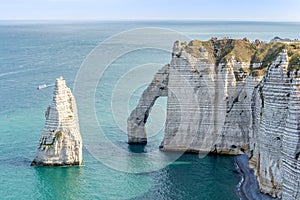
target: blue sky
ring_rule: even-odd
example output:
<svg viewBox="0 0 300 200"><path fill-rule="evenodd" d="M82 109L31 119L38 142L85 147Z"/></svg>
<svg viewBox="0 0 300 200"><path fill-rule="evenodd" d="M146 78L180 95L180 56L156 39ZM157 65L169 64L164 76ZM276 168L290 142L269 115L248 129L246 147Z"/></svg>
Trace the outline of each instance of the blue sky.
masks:
<svg viewBox="0 0 300 200"><path fill-rule="evenodd" d="M45 20L47 19L56 20L62 19L67 20L119 20L137 19L144 20L148 19L181 20L244 20L281 21L300 21L300 0L0 0L0 19L5 20L9 19L20 20L26 20L30 19Z"/></svg>

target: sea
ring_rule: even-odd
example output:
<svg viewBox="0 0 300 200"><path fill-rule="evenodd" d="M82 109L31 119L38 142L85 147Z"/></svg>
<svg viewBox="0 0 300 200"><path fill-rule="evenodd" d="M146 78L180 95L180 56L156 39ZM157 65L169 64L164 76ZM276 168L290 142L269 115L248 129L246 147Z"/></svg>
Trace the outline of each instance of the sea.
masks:
<svg viewBox="0 0 300 200"><path fill-rule="evenodd" d="M167 101L165 97L159 98L152 109L146 127L149 138L148 144L144 146L131 146L127 145L126 125L129 114L138 103L143 91L152 80L154 74L164 65L170 63L174 39L163 34L168 31L191 39L208 40L212 37L225 38L247 38L252 41L256 40L269 41L276 36L293 39L300 38L300 23L280 22L206 21L0 21L0 199L93 199L176 200L239 200L239 184L242 178L232 156L201 155L195 154L175 154L158 151L159 146L164 136L164 124L166 117L166 107ZM78 112L83 142L83 165L71 167L31 167L30 164L34 157L45 123L45 112L53 97L55 78L62 76L77 98L77 91L81 84L80 77L86 77L90 74L83 74L84 70L91 62L96 69L91 68L91 74L95 73L97 80L91 80L92 94L93 99L89 102L78 100ZM136 38L152 43L152 47L143 48L137 47L124 52L118 50L129 45L131 39L134 47ZM165 48L160 47L161 42L157 37L161 29ZM84 106L93 108L93 112L84 112ZM92 63L93 52L99 54ZM45 88L37 91L37 87L45 84ZM137 34L132 38L127 36L131 33ZM104 62L106 68L101 68Z"/></svg>

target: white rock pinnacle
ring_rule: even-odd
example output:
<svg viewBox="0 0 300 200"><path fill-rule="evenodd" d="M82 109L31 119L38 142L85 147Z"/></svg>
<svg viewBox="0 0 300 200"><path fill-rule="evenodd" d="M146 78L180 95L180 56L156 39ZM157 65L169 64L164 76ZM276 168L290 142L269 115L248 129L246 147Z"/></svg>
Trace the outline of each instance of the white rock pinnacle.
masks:
<svg viewBox="0 0 300 200"><path fill-rule="evenodd" d="M45 127L42 136L40 140L35 158L31 164L33 166L53 166L76 165L81 165L82 161L82 141L79 128L77 112L77 109L74 97L71 92L70 88L67 87L65 80L61 77L59 77L56 82L53 100L51 104L47 109L45 114L46 120Z"/></svg>

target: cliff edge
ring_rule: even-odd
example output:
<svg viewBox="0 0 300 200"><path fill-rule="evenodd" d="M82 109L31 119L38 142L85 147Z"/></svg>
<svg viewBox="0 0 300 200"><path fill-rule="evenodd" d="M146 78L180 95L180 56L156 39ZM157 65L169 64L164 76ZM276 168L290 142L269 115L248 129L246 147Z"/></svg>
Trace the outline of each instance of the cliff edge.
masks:
<svg viewBox="0 0 300 200"><path fill-rule="evenodd" d="M43 133L39 143L35 158L34 159L31 164L33 166L54 166L77 165L81 165L82 161L82 141L79 128L76 103L71 91L66 85L65 80L61 77L56 80L54 95L53 100L51 104L47 109L45 113L46 121Z"/></svg>
<svg viewBox="0 0 300 200"><path fill-rule="evenodd" d="M128 120L128 143L139 143L139 141L130 137L134 131L134 138L141 138L143 143L147 142L145 125L151 108L159 96L168 96L165 135L160 148L166 151L178 151L225 154L248 154L250 158L249 164L254 170L258 180L260 189L263 193L286 200L299 200L300 173L299 169L300 141L299 120L300 112L298 98L300 92L298 71L300 67L300 43L276 41L265 43L259 41L251 42L247 39L237 40L227 38L220 40L213 38L208 41L175 42L171 62L163 76L168 78L164 83L163 92L157 92L159 87L152 82L143 94L138 106L131 114ZM164 80L161 76L158 83Z"/></svg>

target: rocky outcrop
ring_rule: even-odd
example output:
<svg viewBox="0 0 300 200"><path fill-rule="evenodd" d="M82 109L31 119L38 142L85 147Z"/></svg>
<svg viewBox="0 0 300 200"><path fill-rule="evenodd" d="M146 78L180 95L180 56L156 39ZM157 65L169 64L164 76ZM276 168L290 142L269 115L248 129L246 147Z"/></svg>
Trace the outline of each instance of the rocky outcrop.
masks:
<svg viewBox="0 0 300 200"><path fill-rule="evenodd" d="M38 148L34 159L31 164L33 166L53 166L76 165L81 165L82 161L82 141L79 128L77 113L77 109L75 101L70 89L66 85L66 81L61 77L56 80L54 95L53 100L51 104L47 109L45 113L46 121L44 130L41 138L39 142Z"/></svg>
<svg viewBox="0 0 300 200"><path fill-rule="evenodd" d="M273 42L269 43L252 43L247 40L234 40L228 39L218 40L214 38L206 42L194 41L182 43L178 42L174 44L171 63L164 76L169 78L165 83L163 96L167 94L168 99L165 135L161 145L161 150L200 152L210 152L224 154L239 154L246 153L250 156L249 165L253 168L258 180L261 191L274 197L291 200L299 200L300 178L299 162L300 148L300 89L300 79L297 74L300 67L300 43ZM129 141L133 132L134 138L143 138L131 140L135 143L146 142L145 125L150 110L156 98L162 95L155 90L148 89L156 87L151 83L144 93L136 109L132 112L128 121ZM137 124L142 126L131 126Z"/></svg>

